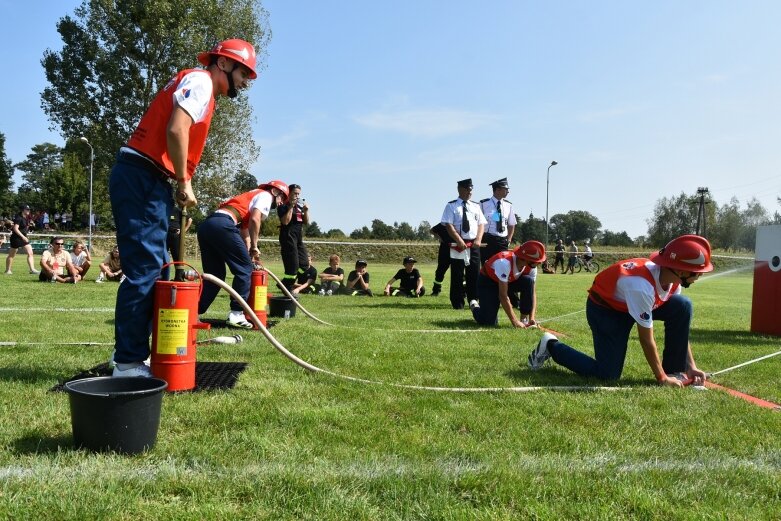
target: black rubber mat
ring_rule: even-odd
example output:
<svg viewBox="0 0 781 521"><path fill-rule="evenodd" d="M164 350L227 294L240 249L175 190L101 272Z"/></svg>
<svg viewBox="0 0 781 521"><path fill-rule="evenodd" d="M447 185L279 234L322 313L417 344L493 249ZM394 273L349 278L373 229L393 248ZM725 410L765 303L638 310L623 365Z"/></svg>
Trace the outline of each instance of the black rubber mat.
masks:
<svg viewBox="0 0 781 521"><path fill-rule="evenodd" d="M246 368L248 364L241 362L196 362L196 385L194 389L184 392L191 392L232 389L238 380L239 376ZM109 376L113 373L106 362L88 370L77 374L72 377L62 381L50 389L51 392L62 392L66 382L101 376Z"/></svg>

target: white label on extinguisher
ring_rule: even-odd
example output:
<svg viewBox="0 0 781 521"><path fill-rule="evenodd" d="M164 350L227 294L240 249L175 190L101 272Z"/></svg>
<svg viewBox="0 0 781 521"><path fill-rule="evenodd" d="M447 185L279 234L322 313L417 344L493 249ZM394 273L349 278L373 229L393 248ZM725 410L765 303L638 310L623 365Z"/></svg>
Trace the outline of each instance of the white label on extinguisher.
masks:
<svg viewBox="0 0 781 521"><path fill-rule="evenodd" d="M186 356L187 349L189 325L188 323L189 315L189 309L176 309L160 308L157 319L157 336L156 341L157 351L160 354Z"/></svg>

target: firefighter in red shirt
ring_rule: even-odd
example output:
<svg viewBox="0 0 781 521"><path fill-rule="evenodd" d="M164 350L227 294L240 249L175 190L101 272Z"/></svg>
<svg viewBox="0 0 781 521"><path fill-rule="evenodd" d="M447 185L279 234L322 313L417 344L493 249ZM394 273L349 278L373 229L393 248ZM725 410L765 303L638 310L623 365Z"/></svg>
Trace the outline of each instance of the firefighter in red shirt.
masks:
<svg viewBox="0 0 781 521"><path fill-rule="evenodd" d="M478 294L479 302L474 300L470 302L470 308L477 323L485 325L497 325L499 306L504 310L513 327L523 328L536 325L535 317L536 309L536 284L537 267L547 258L544 246L540 241L527 241L514 250L499 252L486 261L478 276ZM519 309L521 315L520 319L515 315L509 296L510 292L520 292Z"/></svg>
<svg viewBox="0 0 781 521"><path fill-rule="evenodd" d="M550 356L557 363L581 375L607 379L619 379L622 373L632 327L637 324L639 340L645 357L659 384L680 387L682 381L670 375L684 373L697 384L703 382L707 375L696 367L689 340L692 305L690 300L681 294L681 288L687 288L703 273L712 271L710 243L704 238L696 235L684 235L672 240L663 248L648 259L640 258L627 259L612 265L595 277L586 305L586 316L593 335L595 357L591 358L558 340L553 334L546 333L528 359L529 366L534 370L539 369ZM660 360L653 332L653 320L664 322L664 351Z"/></svg>
<svg viewBox="0 0 781 521"><path fill-rule="evenodd" d="M192 207L197 203L190 183L204 148L217 96L235 97L239 89L248 88L250 80L257 78L255 48L249 43L239 39L230 39L215 45L211 50L198 54L198 59L206 68L180 71L155 97L126 145L120 148L109 182L110 199L117 230L117 241L123 256L123 270L127 278L118 289L115 311L115 363L114 376L151 376L150 370L144 363L149 354L154 285L166 260L167 217L171 212L174 202L172 182L176 184L176 203L183 207Z"/></svg>

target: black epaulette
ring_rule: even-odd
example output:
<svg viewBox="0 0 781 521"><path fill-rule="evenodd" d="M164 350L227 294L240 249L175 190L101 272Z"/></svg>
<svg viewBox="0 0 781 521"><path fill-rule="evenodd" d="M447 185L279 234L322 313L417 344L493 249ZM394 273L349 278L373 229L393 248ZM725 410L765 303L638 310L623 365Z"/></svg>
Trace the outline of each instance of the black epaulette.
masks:
<svg viewBox="0 0 781 521"><path fill-rule="evenodd" d="M512 202L506 199L503 200L503 201L511 205L512 205Z"/></svg>
<svg viewBox="0 0 781 521"><path fill-rule="evenodd" d="M449 200L448 204L451 204L456 202L457 200L458 199L450 201Z"/></svg>
<svg viewBox="0 0 781 521"><path fill-rule="evenodd" d="M481 200L480 201L481 204L485 202L490 200L490 198L486 198Z"/></svg>

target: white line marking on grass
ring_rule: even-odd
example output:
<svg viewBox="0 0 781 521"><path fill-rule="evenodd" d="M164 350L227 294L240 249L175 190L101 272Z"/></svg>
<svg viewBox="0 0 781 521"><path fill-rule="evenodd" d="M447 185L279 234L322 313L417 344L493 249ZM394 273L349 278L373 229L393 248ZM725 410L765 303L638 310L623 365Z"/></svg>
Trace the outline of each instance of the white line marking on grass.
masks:
<svg viewBox="0 0 781 521"><path fill-rule="evenodd" d="M341 478L378 479L401 476L415 477L426 476L452 477L470 474L490 473L495 466L484 462L463 461L451 458L440 458L432 462L388 460L366 461L321 461L317 463L296 462L294 466L287 462L266 462L243 465L212 467L204 465L193 465L191 461L169 459L138 467L100 465L67 467L61 464L44 464L28 467L16 465L0 467L0 481L59 483L121 481L181 478L186 477L215 480L243 477L305 476L309 478L320 476L322 480ZM512 470L532 472L566 472L645 475L650 471L678 474L685 473L732 472L736 470L746 470L774 477L781 469L777 455L771 453L758 455L754 458L712 457L685 459L653 459L649 461L631 460L620 454L605 453L576 457L565 455L545 455L537 457L532 455L512 456L501 464Z"/></svg>

